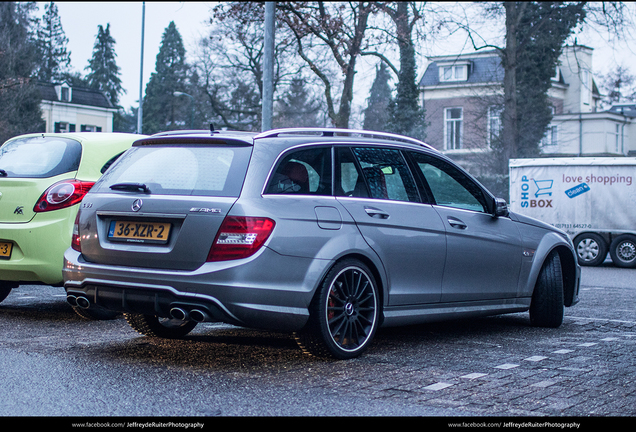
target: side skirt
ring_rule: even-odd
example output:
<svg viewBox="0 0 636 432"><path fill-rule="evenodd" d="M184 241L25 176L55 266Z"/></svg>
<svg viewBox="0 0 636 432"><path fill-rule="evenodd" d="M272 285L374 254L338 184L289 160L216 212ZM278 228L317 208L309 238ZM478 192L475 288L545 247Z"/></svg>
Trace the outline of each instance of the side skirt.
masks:
<svg viewBox="0 0 636 432"><path fill-rule="evenodd" d="M509 313L514 313L527 311L530 307L531 297L525 298L505 299L463 302L443 303L416 305L393 307L385 307L384 312L384 320L382 326L386 327L407 325L455 319L494 315Z"/></svg>

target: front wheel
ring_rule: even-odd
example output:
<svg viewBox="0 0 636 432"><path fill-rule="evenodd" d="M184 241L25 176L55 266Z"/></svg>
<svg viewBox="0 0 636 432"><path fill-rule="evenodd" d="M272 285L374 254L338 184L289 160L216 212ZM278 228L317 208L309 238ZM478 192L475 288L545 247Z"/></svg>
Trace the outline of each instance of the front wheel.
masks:
<svg viewBox="0 0 636 432"><path fill-rule="evenodd" d="M340 359L350 359L358 356L367 349L373 338L378 325L380 304L378 288L370 269L356 260L345 260L338 263L330 270L318 291L310 307L310 316L308 325L304 330L295 334L296 341L305 352L318 356Z"/></svg>
<svg viewBox="0 0 636 432"><path fill-rule="evenodd" d="M628 234L624 234L616 237L612 242L610 246L610 255L613 262L617 267L630 268L636 267L636 236Z"/></svg>
<svg viewBox="0 0 636 432"><path fill-rule="evenodd" d="M564 315L564 299L562 269L559 254L553 250L546 260L541 270L532 296L530 310L530 321L533 326L558 328L562 323Z"/></svg>
<svg viewBox="0 0 636 432"><path fill-rule="evenodd" d="M197 322L193 321L187 321L170 318L162 318L155 316L138 314L124 313L124 318L133 329L139 333L146 336L173 339L180 338L186 335L196 327Z"/></svg>

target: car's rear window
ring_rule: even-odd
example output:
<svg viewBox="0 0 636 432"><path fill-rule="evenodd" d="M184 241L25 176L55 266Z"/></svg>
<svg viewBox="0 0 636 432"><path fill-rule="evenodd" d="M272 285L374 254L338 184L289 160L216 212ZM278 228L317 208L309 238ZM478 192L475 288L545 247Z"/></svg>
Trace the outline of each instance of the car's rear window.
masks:
<svg viewBox="0 0 636 432"><path fill-rule="evenodd" d="M94 188L98 191L109 191L111 186L117 184L144 184L152 194L236 197L240 194L252 147L236 147L212 145L153 145L133 147L121 156L105 174Z"/></svg>
<svg viewBox="0 0 636 432"><path fill-rule="evenodd" d="M80 143L74 140L60 137L34 137L30 138L21 138L6 143L0 147L0 168L3 176L18 178L47 178L78 170L80 162L82 149Z"/></svg>

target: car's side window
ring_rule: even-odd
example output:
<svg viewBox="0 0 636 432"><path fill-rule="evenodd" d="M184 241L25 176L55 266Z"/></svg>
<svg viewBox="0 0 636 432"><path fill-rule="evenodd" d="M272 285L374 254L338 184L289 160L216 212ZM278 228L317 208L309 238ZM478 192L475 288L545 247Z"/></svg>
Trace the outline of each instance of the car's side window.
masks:
<svg viewBox="0 0 636 432"><path fill-rule="evenodd" d="M419 195L410 171L400 151L396 149L392 149L372 147L365 147L361 148L352 148L353 152L360 166L368 188L370 198L418 202L419 200Z"/></svg>
<svg viewBox="0 0 636 432"><path fill-rule="evenodd" d="M330 147L323 147L321 148L313 148L293 151L282 159L271 178L265 193L274 194L301 194L324 195L331 195L331 151Z"/></svg>
<svg viewBox="0 0 636 432"><path fill-rule="evenodd" d="M454 166L434 157L420 153L410 153L421 172L435 201L434 204L451 207L482 212L488 212L487 202L482 190L469 178Z"/></svg>

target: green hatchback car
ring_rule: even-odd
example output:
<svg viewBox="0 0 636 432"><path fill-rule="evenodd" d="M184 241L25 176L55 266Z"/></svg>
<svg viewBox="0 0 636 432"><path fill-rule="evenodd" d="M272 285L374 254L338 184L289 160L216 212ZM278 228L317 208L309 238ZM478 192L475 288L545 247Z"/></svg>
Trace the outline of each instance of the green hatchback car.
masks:
<svg viewBox="0 0 636 432"><path fill-rule="evenodd" d="M22 284L33 284L62 285L63 254L71 242L73 226L81 200L112 162L131 146L133 142L143 137L135 133L41 133L18 136L6 141L0 148L0 301L4 300L12 290Z"/></svg>

